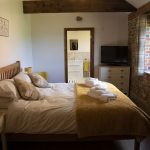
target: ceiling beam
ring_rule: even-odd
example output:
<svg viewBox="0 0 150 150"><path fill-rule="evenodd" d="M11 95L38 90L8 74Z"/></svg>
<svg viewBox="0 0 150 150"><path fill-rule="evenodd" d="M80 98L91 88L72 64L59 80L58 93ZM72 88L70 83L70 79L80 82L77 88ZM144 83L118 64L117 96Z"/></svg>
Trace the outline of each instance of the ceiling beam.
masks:
<svg viewBox="0 0 150 150"><path fill-rule="evenodd" d="M33 0L31 1L23 1L23 12L26 13L58 13L77 12L132 12L137 10L136 8L124 0L41 0L35 1L37 0Z"/></svg>

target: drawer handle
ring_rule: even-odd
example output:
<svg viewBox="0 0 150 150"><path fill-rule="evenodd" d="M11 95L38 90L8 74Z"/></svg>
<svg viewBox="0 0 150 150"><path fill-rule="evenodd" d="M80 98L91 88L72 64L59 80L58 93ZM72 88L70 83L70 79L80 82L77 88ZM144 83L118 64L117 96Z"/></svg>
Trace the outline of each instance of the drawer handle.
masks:
<svg viewBox="0 0 150 150"><path fill-rule="evenodd" d="M121 69L120 71L123 72L125 71Z"/></svg>
<svg viewBox="0 0 150 150"><path fill-rule="evenodd" d="M120 78L124 78L124 76L120 76Z"/></svg>

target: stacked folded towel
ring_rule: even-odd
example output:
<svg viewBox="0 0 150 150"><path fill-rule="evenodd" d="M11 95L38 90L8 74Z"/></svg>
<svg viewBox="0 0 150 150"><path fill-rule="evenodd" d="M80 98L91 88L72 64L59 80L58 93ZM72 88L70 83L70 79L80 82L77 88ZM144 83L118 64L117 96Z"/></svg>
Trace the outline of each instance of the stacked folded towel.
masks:
<svg viewBox="0 0 150 150"><path fill-rule="evenodd" d="M95 86L99 84L99 80L96 78L89 78L85 80L85 84L89 87L91 87Z"/></svg>
<svg viewBox="0 0 150 150"><path fill-rule="evenodd" d="M108 102L116 99L117 97L117 95L112 93L109 91L104 87L104 83L102 84L98 84L100 85L91 88L88 93L89 96L99 99L105 102Z"/></svg>
<svg viewBox="0 0 150 150"><path fill-rule="evenodd" d="M107 88L107 84L106 86L105 82L100 81L96 78L89 78L85 80L85 85L89 87L93 87L97 86L97 88L102 89L106 89Z"/></svg>

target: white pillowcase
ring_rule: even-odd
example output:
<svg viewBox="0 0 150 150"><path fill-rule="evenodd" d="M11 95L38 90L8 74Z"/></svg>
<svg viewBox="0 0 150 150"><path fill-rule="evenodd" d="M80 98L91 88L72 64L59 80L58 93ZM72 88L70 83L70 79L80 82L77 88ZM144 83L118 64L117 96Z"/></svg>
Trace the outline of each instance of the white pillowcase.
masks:
<svg viewBox="0 0 150 150"><path fill-rule="evenodd" d="M40 94L36 88L32 83L29 83L25 81L18 79L13 79L15 80L15 84L22 98L26 100L39 100L40 98Z"/></svg>
<svg viewBox="0 0 150 150"><path fill-rule="evenodd" d="M19 95L18 91L14 84L14 80L10 79L8 79L0 81L0 97L3 101L8 102L9 101L18 100L20 96Z"/></svg>
<svg viewBox="0 0 150 150"><path fill-rule="evenodd" d="M30 78L27 73L23 72L21 72L15 76L14 79L19 79L27 82L30 83L32 82Z"/></svg>
<svg viewBox="0 0 150 150"><path fill-rule="evenodd" d="M40 75L36 73L30 73L28 74L31 79L32 83L36 86L40 88L48 88L49 87L49 83Z"/></svg>

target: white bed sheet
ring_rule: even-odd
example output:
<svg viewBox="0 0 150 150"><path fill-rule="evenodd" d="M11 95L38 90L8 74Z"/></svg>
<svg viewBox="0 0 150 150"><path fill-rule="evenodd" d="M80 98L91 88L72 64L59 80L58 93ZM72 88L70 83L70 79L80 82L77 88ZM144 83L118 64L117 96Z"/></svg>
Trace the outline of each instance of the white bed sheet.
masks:
<svg viewBox="0 0 150 150"><path fill-rule="evenodd" d="M38 89L41 94L46 96L43 100L35 101L26 101L22 99L21 99L17 102L13 102L8 108L7 117L6 128L6 132L9 133L17 133L38 134L71 134L76 133L75 105L74 84L58 83L53 83L55 84L51 84L51 88L48 88Z"/></svg>

